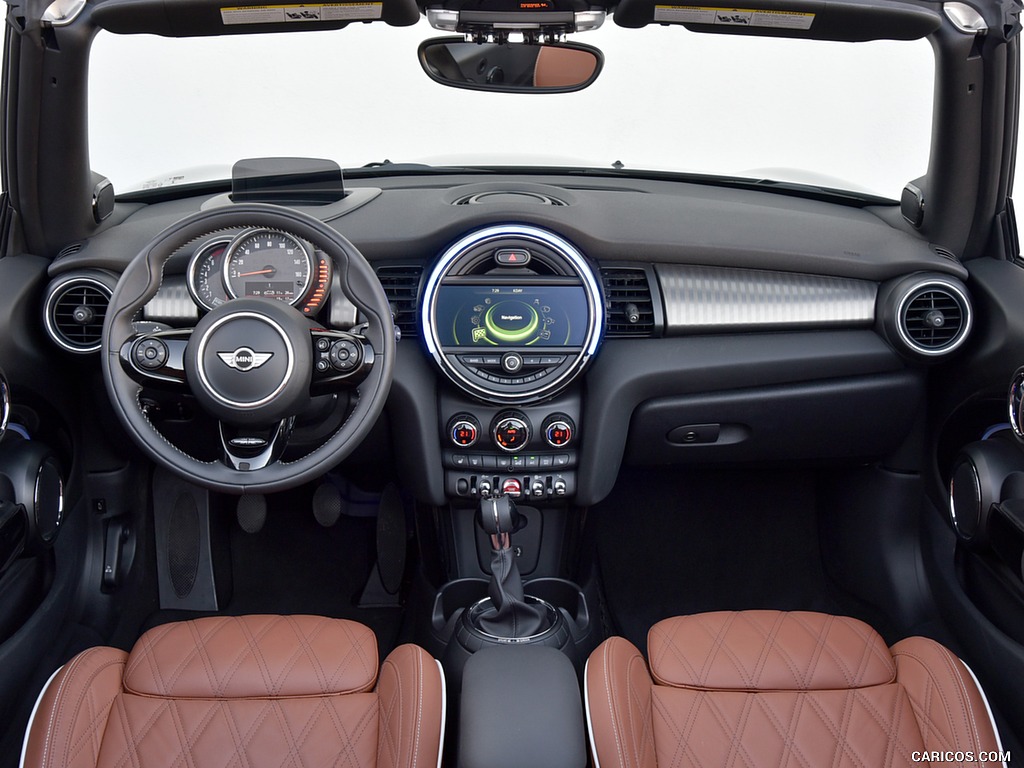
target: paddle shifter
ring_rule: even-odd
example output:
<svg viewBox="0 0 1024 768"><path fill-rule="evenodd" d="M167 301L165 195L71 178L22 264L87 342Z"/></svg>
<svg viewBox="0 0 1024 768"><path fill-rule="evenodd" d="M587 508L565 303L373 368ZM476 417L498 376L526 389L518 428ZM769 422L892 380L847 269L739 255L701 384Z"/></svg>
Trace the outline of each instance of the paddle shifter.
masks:
<svg viewBox="0 0 1024 768"><path fill-rule="evenodd" d="M492 635L505 638L524 638L537 635L550 627L550 618L542 604L525 602L523 583L511 545L511 534L520 526L521 518L509 496L496 496L480 500L479 519L484 531L490 535L492 547L490 584L488 590L492 605L475 618L479 629Z"/></svg>

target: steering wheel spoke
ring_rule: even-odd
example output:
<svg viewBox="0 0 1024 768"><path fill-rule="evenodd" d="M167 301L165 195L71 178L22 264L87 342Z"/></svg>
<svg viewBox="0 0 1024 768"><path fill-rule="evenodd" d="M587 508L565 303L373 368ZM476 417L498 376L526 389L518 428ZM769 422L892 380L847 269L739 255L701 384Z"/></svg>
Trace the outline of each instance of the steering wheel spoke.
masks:
<svg viewBox="0 0 1024 768"><path fill-rule="evenodd" d="M311 383L311 395L328 394L339 390L356 386L366 378L372 370L375 360L374 348L366 337L356 333L315 329L310 332L313 349L313 375Z"/></svg>
<svg viewBox="0 0 1024 768"><path fill-rule="evenodd" d="M184 362L186 348L194 330L190 328L134 334L128 337L120 347L119 357L122 368L133 380L142 385L171 389L181 389L187 385Z"/></svg>
<svg viewBox="0 0 1024 768"><path fill-rule="evenodd" d="M223 451L222 462L230 469L249 472L263 469L279 460L285 449L294 426L294 417L289 417L273 425L265 427L237 426L219 421L219 430Z"/></svg>

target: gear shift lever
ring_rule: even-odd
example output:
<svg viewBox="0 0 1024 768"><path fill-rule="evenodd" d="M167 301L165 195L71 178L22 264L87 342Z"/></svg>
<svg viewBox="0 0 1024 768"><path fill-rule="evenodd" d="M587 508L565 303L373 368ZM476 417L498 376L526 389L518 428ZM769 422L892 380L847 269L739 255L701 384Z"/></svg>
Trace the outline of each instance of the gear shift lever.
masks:
<svg viewBox="0 0 1024 768"><path fill-rule="evenodd" d="M492 635L505 638L521 638L535 635L549 628L550 620L543 605L526 603L522 581L511 545L511 535L520 521L520 516L508 495L482 499L478 513L481 526L490 536L492 545L491 576L488 592L491 599L491 606L478 616L478 628Z"/></svg>

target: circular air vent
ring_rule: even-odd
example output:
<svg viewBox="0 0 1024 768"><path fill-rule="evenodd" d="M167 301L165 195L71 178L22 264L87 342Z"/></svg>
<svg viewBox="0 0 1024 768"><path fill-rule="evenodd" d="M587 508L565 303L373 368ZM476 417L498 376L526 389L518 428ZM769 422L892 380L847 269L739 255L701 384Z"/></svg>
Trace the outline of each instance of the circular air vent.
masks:
<svg viewBox="0 0 1024 768"><path fill-rule="evenodd" d="M61 278L48 288L44 318L47 331L56 344L67 351L78 354L86 354L98 351L101 346L102 327L113 289L101 277L74 275Z"/></svg>
<svg viewBox="0 0 1024 768"><path fill-rule="evenodd" d="M897 331L901 340L909 349L918 354L933 357L947 354L958 348L965 340L970 330L972 319L970 302L964 289L951 280L933 278L914 283L899 302L897 310Z"/></svg>

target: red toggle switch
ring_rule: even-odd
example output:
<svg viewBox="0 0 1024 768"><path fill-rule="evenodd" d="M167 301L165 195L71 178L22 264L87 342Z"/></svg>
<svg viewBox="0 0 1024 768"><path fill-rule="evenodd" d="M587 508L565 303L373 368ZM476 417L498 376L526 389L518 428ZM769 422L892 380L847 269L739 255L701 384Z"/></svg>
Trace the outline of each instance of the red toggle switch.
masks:
<svg viewBox="0 0 1024 768"><path fill-rule="evenodd" d="M517 497L521 496L522 490L521 482L515 478L508 478L502 482L502 493L510 496Z"/></svg>

